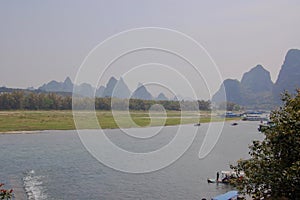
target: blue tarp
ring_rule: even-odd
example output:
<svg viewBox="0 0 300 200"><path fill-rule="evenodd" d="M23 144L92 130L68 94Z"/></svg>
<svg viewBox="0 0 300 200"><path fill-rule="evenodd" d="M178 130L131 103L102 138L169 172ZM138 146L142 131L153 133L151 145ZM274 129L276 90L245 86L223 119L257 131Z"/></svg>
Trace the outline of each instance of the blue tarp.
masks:
<svg viewBox="0 0 300 200"><path fill-rule="evenodd" d="M211 199L214 200L228 200L230 199L238 196L238 191L230 191L226 193L215 197Z"/></svg>

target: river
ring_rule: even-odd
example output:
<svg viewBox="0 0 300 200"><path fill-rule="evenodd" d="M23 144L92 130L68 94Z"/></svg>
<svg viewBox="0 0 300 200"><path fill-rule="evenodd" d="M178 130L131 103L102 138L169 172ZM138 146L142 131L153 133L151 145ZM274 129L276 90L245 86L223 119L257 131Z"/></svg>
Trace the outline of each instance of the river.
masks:
<svg viewBox="0 0 300 200"><path fill-rule="evenodd" d="M261 140L264 136L257 131L258 122L248 122L240 121L237 126L231 126L230 122L226 122L220 137L212 151L203 159L199 159L198 154L206 132L208 124L202 124L198 128L191 125L184 125L197 130L197 134L190 148L175 162L169 166L154 172L138 174L125 173L107 167L90 155L81 142L76 131L43 131L39 133L25 134L0 134L0 182L5 183L6 188L14 188L16 199L42 200L47 199L51 200L68 199L189 199L209 198L233 189L229 186L221 184L207 184L207 177L215 178L216 172L222 170L229 170L229 164L233 164L238 159L248 157L248 145L255 139ZM172 127L165 127L161 133L150 139L154 145L150 146L143 142L131 141L132 138L125 136L118 130L106 130L108 137L120 146L136 151L145 152L167 144L174 135L178 127L173 125Z"/></svg>

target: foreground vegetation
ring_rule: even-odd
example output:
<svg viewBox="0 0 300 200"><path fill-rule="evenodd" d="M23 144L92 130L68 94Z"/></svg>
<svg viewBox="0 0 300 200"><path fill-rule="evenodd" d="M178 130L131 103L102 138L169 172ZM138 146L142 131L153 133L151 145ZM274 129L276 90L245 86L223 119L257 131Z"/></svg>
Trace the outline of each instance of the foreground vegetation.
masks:
<svg viewBox="0 0 300 200"><path fill-rule="evenodd" d="M8 200L13 198L13 189L8 190L4 189L1 189L2 185L3 186L5 185L2 183L0 183L0 200Z"/></svg>
<svg viewBox="0 0 300 200"><path fill-rule="evenodd" d="M249 154L250 154L251 158L247 160L240 160L236 166L230 166L239 174L242 170L245 174L245 177L241 179L237 179L236 186L243 192L251 195L253 199L291 199L295 200L300 198L300 117L300 90L298 90L295 98L286 93L283 97L284 106L278 110L272 112L271 119L275 125L263 130L266 138L262 141L253 141Z"/></svg>
<svg viewBox="0 0 300 200"><path fill-rule="evenodd" d="M23 110L19 111L0 111L0 132L23 131L46 130L70 130L75 129L72 112L71 110L67 110L59 111L55 110L45 111L30 111ZM130 119L126 115L126 111L117 111L117 117L119 120L122 128L127 128L140 126L143 127L149 126L151 121L151 126L168 125L188 124L199 123L204 123L212 121L221 121L222 119L215 116L215 117L210 118L211 114L207 111L202 111L200 116L198 112L183 112L181 116L181 111L167 111L167 118L164 124L163 113L157 112L152 115L152 122L147 111L130 111L130 115L135 124L132 124ZM119 127L114 118L111 111L95 111L101 128L106 129L111 129ZM88 126L84 128L98 128L93 126Z"/></svg>

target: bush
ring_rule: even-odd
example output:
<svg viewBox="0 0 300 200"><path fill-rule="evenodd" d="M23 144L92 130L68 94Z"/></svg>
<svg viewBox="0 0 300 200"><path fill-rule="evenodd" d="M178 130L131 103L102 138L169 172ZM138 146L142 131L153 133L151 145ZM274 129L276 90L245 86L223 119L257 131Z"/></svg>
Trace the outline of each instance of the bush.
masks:
<svg viewBox="0 0 300 200"><path fill-rule="evenodd" d="M8 190L2 189L1 188L1 187L5 185L1 183L0 182L0 199L3 200L7 200L12 199L13 195L13 189Z"/></svg>
<svg viewBox="0 0 300 200"><path fill-rule="evenodd" d="M297 94L294 96L285 93L282 98L284 103L283 107L271 113L271 119L275 125L261 131L265 134L265 139L262 141L253 141L253 143L250 147L250 159L246 160L240 160L236 166L231 166L237 173L244 172L245 176L244 178L235 183L241 192L249 194L255 199L300 199L300 90L297 90Z"/></svg>

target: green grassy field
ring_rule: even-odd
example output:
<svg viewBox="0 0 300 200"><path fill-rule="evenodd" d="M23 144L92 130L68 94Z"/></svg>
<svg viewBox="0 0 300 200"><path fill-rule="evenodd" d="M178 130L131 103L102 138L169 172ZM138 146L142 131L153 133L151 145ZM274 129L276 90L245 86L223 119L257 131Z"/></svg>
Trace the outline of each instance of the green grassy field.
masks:
<svg viewBox="0 0 300 200"><path fill-rule="evenodd" d="M115 117L112 115L111 111L96 111L98 122L103 129L111 129L120 127L125 128L135 127L158 126L166 125L167 126L171 125L200 123L204 123L212 121L221 121L221 118L215 117L210 118L210 112L200 112L186 112L182 113L179 111L167 111L167 118L163 118L164 114L159 112L151 113L151 120L147 111L130 111L130 117L123 111L117 111ZM63 111L52 111L0 111L0 132L26 131L45 130L71 130L75 128L72 112L71 110ZM85 125L79 127L89 129L98 127L87 122ZM82 121L87 121L82 114Z"/></svg>

